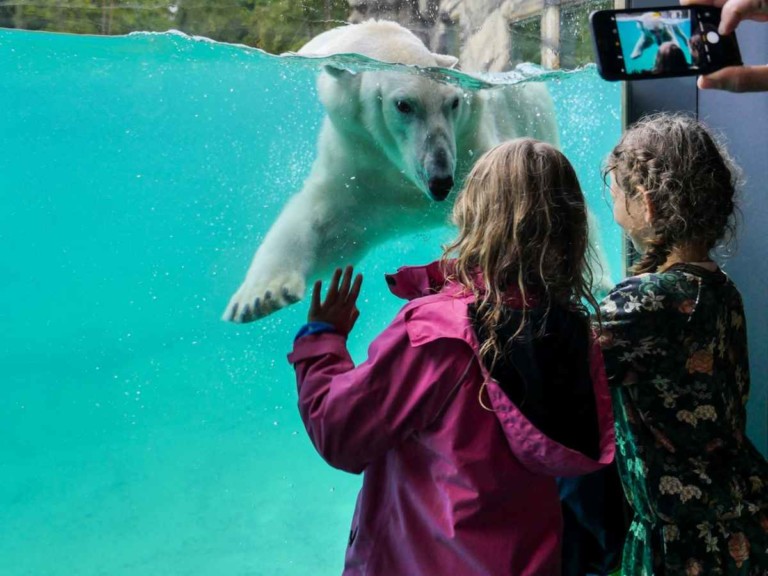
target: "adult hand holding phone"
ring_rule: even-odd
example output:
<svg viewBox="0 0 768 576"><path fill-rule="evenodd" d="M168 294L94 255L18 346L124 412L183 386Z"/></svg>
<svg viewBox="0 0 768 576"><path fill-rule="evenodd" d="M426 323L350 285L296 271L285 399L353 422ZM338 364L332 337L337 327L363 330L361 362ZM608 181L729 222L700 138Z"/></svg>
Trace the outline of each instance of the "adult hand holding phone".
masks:
<svg viewBox="0 0 768 576"><path fill-rule="evenodd" d="M736 92L750 92L768 90L768 65L756 66L733 66L724 68L708 75L700 76L698 80L698 86L702 89L718 89ZM722 35L732 33L742 20L752 20L760 22L768 22L768 0L681 0L682 5L694 4L715 6L722 9L721 21L718 32Z"/></svg>
<svg viewBox="0 0 768 576"><path fill-rule="evenodd" d="M685 7L676 6L596 10L589 15L598 72L606 80L637 80L706 75L730 66L742 66L742 61L735 33L723 37L717 32L720 22L720 8L706 5L692 5Z"/></svg>

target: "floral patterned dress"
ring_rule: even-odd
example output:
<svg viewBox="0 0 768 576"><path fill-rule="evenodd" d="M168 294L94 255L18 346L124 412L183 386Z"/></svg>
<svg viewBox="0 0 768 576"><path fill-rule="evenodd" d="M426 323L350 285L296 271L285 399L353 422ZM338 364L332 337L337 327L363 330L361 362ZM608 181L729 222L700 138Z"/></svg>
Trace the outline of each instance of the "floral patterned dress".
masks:
<svg viewBox="0 0 768 576"><path fill-rule="evenodd" d="M627 576L729 575L768 576L768 464L745 436L749 374L746 329L740 292L721 270L709 271L698 266L678 264L664 272L630 277L615 287L601 304L603 328L601 339L612 394L617 432L617 462L625 492L635 514L624 548L623 573Z"/></svg>

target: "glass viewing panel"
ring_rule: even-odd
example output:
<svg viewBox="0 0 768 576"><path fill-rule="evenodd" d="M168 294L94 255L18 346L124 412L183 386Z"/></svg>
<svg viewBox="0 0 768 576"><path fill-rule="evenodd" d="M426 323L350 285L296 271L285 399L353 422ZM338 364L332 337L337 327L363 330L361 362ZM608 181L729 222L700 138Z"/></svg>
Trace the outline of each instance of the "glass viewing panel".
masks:
<svg viewBox="0 0 768 576"><path fill-rule="evenodd" d="M318 136L327 111L318 98L317 78L328 65L341 74L413 79L458 91L462 107L483 93L511 103L492 120L518 122L524 131L546 121L557 128L557 141L576 169L589 203L607 283L622 276L622 243L600 175L601 162L621 132L620 85L600 81L593 64L586 23L590 10L608 7L604 2L527 5L526 12L515 12L516 2L413 1L103 2L0 2L0 127L5 151L0 158L1 313L0 494L0 576L163 574L173 576L340 574L359 478L331 469L313 450L297 413L294 377L285 357L307 313L304 300L254 322L239 324L220 319L257 249L287 203L304 185L324 143ZM405 219L376 220L387 208L383 189L349 221L351 244L329 249L342 265L349 254L366 278L360 302L361 317L349 343L353 359L363 360L369 341L389 322L402 303L389 293L382 275L402 265L431 262L452 233L444 218L458 184L444 202L433 201L414 183L413 192L425 206L424 227L405 226ZM359 22L372 17L396 19L435 51L459 57L461 69L429 71L383 64L355 56L326 60L274 55L297 50L312 37L345 21ZM546 95L533 105L521 97L532 88ZM367 252L355 252L356 233L369 244ZM306 230L296 223L285 230L298 236ZM372 181L348 183L376 189Z"/></svg>

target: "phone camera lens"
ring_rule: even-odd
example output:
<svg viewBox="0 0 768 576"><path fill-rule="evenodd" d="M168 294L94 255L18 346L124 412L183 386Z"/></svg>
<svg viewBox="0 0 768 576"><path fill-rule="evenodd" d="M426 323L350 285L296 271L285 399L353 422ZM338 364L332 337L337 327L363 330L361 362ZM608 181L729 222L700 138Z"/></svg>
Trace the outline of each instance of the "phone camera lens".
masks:
<svg viewBox="0 0 768 576"><path fill-rule="evenodd" d="M709 31L708 33L707 31L706 37L707 41L711 44L716 44L720 41L720 37L718 33L713 31Z"/></svg>

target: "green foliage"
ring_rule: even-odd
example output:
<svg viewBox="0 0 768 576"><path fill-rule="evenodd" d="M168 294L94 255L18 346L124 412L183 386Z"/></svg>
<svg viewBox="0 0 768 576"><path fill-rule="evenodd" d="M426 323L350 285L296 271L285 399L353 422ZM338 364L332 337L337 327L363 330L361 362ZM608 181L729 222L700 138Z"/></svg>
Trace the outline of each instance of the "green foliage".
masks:
<svg viewBox="0 0 768 576"><path fill-rule="evenodd" d="M594 0L572 7L563 9L561 16L561 43L563 51L561 55L561 66L569 70L595 61L595 57L591 37L591 32L589 26L589 13L595 10L609 9L614 7L613 0Z"/></svg>
<svg viewBox="0 0 768 576"><path fill-rule="evenodd" d="M177 29L189 34L203 36L225 42L246 44L274 53L296 50L313 36L346 20L349 10L346 0L22 0L0 0L0 27L88 34L124 34L134 31L161 31Z"/></svg>
<svg viewBox="0 0 768 576"><path fill-rule="evenodd" d="M256 2L248 23L248 28L251 32L251 44L271 52L281 52L297 50L309 39L321 32L338 25L346 20L349 10L346 0L339 1L307 0L300 2L293 0L261 0Z"/></svg>
<svg viewBox="0 0 768 576"><path fill-rule="evenodd" d="M572 69L595 61L588 20L591 11L613 7L613 0L589 0L561 7L560 24L560 41L559 52L561 69ZM513 64L523 62L541 63L541 21L539 17L535 17L513 23L510 27L510 32L512 36L511 59Z"/></svg>
<svg viewBox="0 0 768 576"><path fill-rule="evenodd" d="M350 11L347 0L0 0L0 27L17 28L86 34L124 34L134 31L164 31L172 28L220 41L254 46L275 54L296 50L312 37L345 21ZM594 60L587 21L589 12L594 9L613 6L612 0L587 0L562 9L560 54L562 68L572 68ZM511 24L512 44L511 62L541 62L541 34L539 17Z"/></svg>

